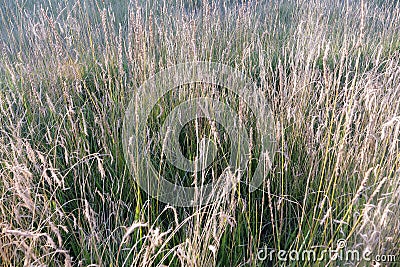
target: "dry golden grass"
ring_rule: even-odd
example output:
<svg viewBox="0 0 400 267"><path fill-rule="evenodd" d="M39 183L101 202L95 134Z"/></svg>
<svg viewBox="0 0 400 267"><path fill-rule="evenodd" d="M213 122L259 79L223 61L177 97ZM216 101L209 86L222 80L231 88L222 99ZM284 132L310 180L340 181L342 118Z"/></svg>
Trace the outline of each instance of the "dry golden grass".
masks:
<svg viewBox="0 0 400 267"><path fill-rule="evenodd" d="M257 260L257 250L265 245L276 250L296 250L317 249L334 245L338 239L346 239L349 248L400 257L400 137L400 5L390 1L348 1L344 3L329 1L196 1L137 1L121 4L105 1L94 4L84 0L59 2L49 1L42 5L3 0L0 10L0 266L262 266L268 263ZM191 61L210 61L223 63L236 68L253 78L266 95L276 119L278 150L272 163L272 170L259 190L250 194L244 183L238 184L232 192L203 207L177 208L159 202L143 192L131 176L123 155L121 133L124 111L133 93L148 77L169 66ZM345 265L344 261L332 262L326 261L317 263L308 261L284 263L293 266ZM278 266L279 262L275 257L270 266ZM154 137L154 143L162 144L162 139ZM356 267L366 262L349 262ZM159 155L161 149L151 152Z"/></svg>

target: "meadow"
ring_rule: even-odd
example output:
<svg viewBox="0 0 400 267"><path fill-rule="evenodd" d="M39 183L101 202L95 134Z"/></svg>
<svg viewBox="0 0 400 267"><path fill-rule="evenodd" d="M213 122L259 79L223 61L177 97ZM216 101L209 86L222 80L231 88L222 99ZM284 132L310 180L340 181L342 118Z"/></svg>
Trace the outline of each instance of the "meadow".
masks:
<svg viewBox="0 0 400 267"><path fill-rule="evenodd" d="M381 0L362 1L298 0L247 1L243 0L101 1L60 1L2 0L0 7L0 266L7 266L289 266L398 266L400 259L400 5L397 1ZM250 190L248 184L260 156L260 134L254 128L254 117L262 115L249 112L237 96L222 88L200 83L183 86L174 93L166 94L152 110L147 122L149 145L148 154L161 175L187 186L213 181L230 164L226 154L234 145L225 134L228 129L207 120L195 120L186 124L179 136L179 144L185 158L198 159L199 136L206 136L217 144L216 159L206 170L188 174L165 162L162 123L180 102L201 96L217 97L241 114L246 131L251 135L251 160L246 172L230 172L231 179L237 182L227 194L218 195L208 204L181 207L165 203L146 193L138 184L140 173L130 166L130 158L125 155L123 137L124 116L131 100L149 78L163 70L181 63L198 61L222 63L250 77L266 99L274 118L276 151L270 158L270 170L256 191ZM379 255L396 255L396 262L324 258L316 261L309 258L283 261L276 253L264 260L259 257L263 248L276 251L314 251L318 254L328 248L336 249L339 240L344 241L347 249L367 253L373 258Z"/></svg>

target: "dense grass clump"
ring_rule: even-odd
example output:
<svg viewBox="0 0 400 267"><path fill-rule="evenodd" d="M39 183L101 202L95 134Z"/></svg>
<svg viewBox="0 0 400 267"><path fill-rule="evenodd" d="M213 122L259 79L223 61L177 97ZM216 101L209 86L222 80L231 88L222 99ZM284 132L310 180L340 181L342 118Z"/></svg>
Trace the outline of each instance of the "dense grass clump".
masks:
<svg viewBox="0 0 400 267"><path fill-rule="evenodd" d="M400 5L395 1L218 1L136 1L121 3L117 1L49 1L44 2L2 0L0 12L0 266L190 266L338 266L345 265L364 266L364 261L325 258L317 262L309 259L282 262L276 254L262 262L259 256L260 249L267 247L271 250L321 251L328 248L335 248L338 240L346 239L346 249L371 252L372 258L378 255L395 255L400 260L400 24ZM254 115L241 105L240 100L223 88L200 83L180 88L177 93L168 94L154 107L148 121L151 159L165 177L187 186L194 185L200 176L211 182L226 168L231 143L222 126L210 120L194 120L185 126L178 140L186 158L195 159L200 146L197 140L206 137L218 143L217 158L206 171L188 175L163 161L163 137L158 132L169 111L182 101L199 96L218 97L243 114L246 129L252 137L252 159L247 172L230 172L231 180L240 180L229 193L204 206L187 208L170 206L147 195L138 185L123 153L122 127L125 111L131 98L143 82L159 71L176 64L195 61L219 62L235 68L252 78L267 98L276 121L277 152L271 160L271 169L262 186L252 193L246 185L257 163L260 136L254 128Z"/></svg>

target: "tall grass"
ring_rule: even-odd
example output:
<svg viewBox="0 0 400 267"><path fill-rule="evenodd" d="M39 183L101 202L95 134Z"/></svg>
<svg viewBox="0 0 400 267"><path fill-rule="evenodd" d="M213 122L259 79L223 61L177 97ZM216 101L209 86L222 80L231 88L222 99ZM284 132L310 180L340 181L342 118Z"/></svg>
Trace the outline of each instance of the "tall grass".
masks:
<svg viewBox="0 0 400 267"><path fill-rule="evenodd" d="M258 249L266 246L276 250L320 250L334 246L339 239L346 239L348 246L360 251L369 250L373 255L384 254L400 255L400 188L399 184L400 150L400 5L395 1L349 1L342 3L330 1L136 1L121 4L116 1L49 1L39 4L32 1L3 1L0 8L0 178L0 263L4 266L223 266L276 266L281 263L275 256L269 263L257 260ZM124 158L121 137L124 112L133 93L148 77L179 62L212 61L232 66L251 77L266 94L276 121L278 150L272 163L272 169L257 192L249 193L245 183L238 183L232 192L203 207L179 208L161 203L144 193L137 184ZM184 144L188 157L196 157L196 131L200 127L206 136L212 127L205 121L199 125L188 125ZM157 133L157 113L163 115L179 101L179 96L172 95L160 104L149 127ZM327 258L324 262L286 262L285 266L344 265L345 261L329 262ZM154 134L153 156L161 158L162 138ZM162 172L173 174L177 172L164 164ZM364 262L351 262L355 266L363 266ZM231 173L233 181L238 178L236 173ZM220 99L229 96L221 91Z"/></svg>

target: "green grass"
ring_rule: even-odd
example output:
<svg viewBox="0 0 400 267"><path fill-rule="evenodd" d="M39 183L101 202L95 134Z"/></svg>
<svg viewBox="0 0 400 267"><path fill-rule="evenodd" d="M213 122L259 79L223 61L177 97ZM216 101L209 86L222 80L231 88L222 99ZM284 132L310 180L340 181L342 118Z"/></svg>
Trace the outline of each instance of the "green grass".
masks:
<svg viewBox="0 0 400 267"><path fill-rule="evenodd" d="M137 1L121 3L117 1L48 1L39 6L33 1L14 2L3 0L0 10L0 266L86 266L93 264L104 266L276 266L283 263L275 255L270 262L257 260L257 252L265 246L277 250L314 250L320 253L325 247L335 247L338 239L347 239L347 249L369 250L374 254L396 255L400 260L400 189L399 185L400 73L400 6L389 1L355 1L347 5L325 0L309 3L298 1ZM244 111L247 131L254 135L253 160L237 186L229 193L202 207L172 207L148 195L139 186L123 152L122 131L124 114L130 100L143 82L159 71L176 64L194 61L213 61L236 68L252 78L266 96L276 121L277 151L274 156L271 169L260 188L251 193L247 184L256 166L260 148L258 132L254 130L255 115ZM198 83L166 95L153 109L148 121L151 160L171 182L179 174L178 183L189 185L201 176L213 181L227 164L231 141L222 137L216 160L206 171L192 175L179 170L167 162L162 154L164 137L159 134L161 125L170 111L183 101L201 96L216 96L237 111L242 109L237 97L222 88ZM180 147L188 159L196 159L199 146L197 136L215 138L211 121L200 120L186 125L180 135ZM284 266L343 266L345 261L328 262L327 258L323 262L287 261ZM217 124L218 133L223 137L225 128ZM355 266L363 266L364 262L350 262Z"/></svg>

